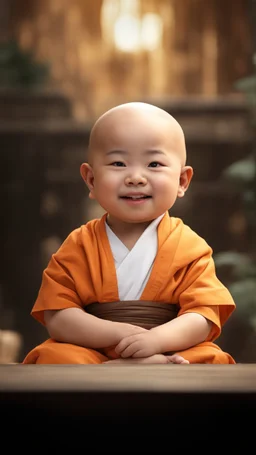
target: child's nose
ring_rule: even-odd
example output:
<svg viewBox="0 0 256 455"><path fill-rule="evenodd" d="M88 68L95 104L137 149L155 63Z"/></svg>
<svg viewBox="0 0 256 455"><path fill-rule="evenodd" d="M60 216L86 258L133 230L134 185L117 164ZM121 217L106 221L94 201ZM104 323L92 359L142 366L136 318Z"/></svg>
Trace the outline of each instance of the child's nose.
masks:
<svg viewBox="0 0 256 455"><path fill-rule="evenodd" d="M125 184L128 186L136 185L134 186L142 185L140 186L146 185L147 181L146 177L143 176L138 173L133 173L135 174L130 175L125 178Z"/></svg>

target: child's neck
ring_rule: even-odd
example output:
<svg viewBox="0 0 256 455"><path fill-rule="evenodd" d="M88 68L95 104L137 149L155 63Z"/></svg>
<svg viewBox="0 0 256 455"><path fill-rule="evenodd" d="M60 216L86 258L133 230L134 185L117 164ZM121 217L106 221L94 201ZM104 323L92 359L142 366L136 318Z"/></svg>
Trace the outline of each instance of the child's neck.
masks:
<svg viewBox="0 0 256 455"><path fill-rule="evenodd" d="M114 233L129 250L131 250L137 241L148 226L151 222L151 221L143 223L112 223L110 219L109 221L107 218L107 222L109 226Z"/></svg>

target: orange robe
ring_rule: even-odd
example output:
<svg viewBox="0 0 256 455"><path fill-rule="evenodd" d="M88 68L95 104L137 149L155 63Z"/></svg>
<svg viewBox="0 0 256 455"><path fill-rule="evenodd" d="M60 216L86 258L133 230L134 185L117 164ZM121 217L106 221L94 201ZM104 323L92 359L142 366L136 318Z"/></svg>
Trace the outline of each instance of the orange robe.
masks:
<svg viewBox="0 0 256 455"><path fill-rule="evenodd" d="M234 364L235 362L231 355L222 351L213 341L217 339L221 332L222 327L235 308L235 304L228 290L218 279L215 272L215 267L212 257L212 250L206 242L178 218L170 217L168 211L158 225L158 252L149 279L141 296L140 300L167 302L179 305L178 316L190 312L201 314L213 323L211 332L205 342L180 352L181 355L192 363L207 363ZM91 221L70 233L59 249L52 257L43 274L42 282L37 299L30 314L44 326L44 310L59 310L72 307L79 308L85 308L87 304L95 302L112 302L119 301L118 287L114 259L112 254L105 227L106 213L102 218ZM30 351L24 359L23 364L99 364L109 358L95 350L66 343L61 343L48 339Z"/></svg>

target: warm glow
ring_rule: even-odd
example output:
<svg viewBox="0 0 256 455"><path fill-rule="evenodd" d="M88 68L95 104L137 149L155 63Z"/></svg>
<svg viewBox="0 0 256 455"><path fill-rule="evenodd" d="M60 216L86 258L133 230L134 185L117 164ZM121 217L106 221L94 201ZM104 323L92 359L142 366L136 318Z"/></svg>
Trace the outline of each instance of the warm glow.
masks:
<svg viewBox="0 0 256 455"><path fill-rule="evenodd" d="M160 47L162 39L163 28L163 24L161 19L159 15L150 13L143 15L141 26L141 45L143 49L150 51L154 50Z"/></svg>
<svg viewBox="0 0 256 455"><path fill-rule="evenodd" d="M162 28L163 26L161 18L156 14L149 14L144 15L141 20L131 15L127 14L119 16L114 25L114 38L115 46L120 50L126 52L134 52L142 50L147 51L152 51L160 47L162 39Z"/></svg>
<svg viewBox="0 0 256 455"><path fill-rule="evenodd" d="M140 47L140 20L128 14L120 16L115 23L114 28L114 40L116 47L120 50L127 52L133 52L137 51Z"/></svg>
<svg viewBox="0 0 256 455"><path fill-rule="evenodd" d="M101 22L103 39L106 44L114 46L117 49L123 52L129 52L133 53L141 51L152 51L157 49L161 46L163 29L162 18L157 14L147 13L142 16L140 14L140 2L137 0L104 0L101 11Z"/></svg>

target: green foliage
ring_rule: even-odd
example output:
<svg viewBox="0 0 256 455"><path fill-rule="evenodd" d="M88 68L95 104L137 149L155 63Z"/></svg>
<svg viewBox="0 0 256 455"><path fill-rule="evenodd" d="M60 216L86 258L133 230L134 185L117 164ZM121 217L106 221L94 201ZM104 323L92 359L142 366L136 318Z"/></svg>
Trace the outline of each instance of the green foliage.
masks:
<svg viewBox="0 0 256 455"><path fill-rule="evenodd" d="M237 306L237 314L241 314L241 317L246 318L249 322L252 327L256 330L256 277L252 278L248 278L244 277L246 278L236 281L229 286L229 290L232 295Z"/></svg>
<svg viewBox="0 0 256 455"><path fill-rule="evenodd" d="M230 270L230 275L232 280L238 280L243 279L248 277L256 279L256 266L251 259L248 254L231 251L227 251L216 254L214 257L216 267L220 268L225 268Z"/></svg>
<svg viewBox="0 0 256 455"><path fill-rule="evenodd" d="M243 159L231 164L228 168L223 171L223 177L227 179L231 182L237 184L241 184L244 188L247 183L251 183L254 181L256 172L256 164L255 159L253 155L249 155L249 156Z"/></svg>
<svg viewBox="0 0 256 455"><path fill-rule="evenodd" d="M39 86L45 83L49 76L49 69L48 64L38 63L31 52L21 50L17 43L14 41L0 43L0 87L9 88L31 88Z"/></svg>
<svg viewBox="0 0 256 455"><path fill-rule="evenodd" d="M233 297L237 307L237 312L241 317L246 319L248 323L256 332L256 242L254 241L250 252L246 253L242 253L230 251L225 251L215 255L214 259L217 271L223 272L223 270L228 271L229 281L228 288ZM256 128L256 71L255 74L241 80L236 83L236 88L244 93L249 109L253 134L252 152L248 156L243 159L233 163L223 171L222 177L232 185L239 189L242 196L242 200L244 204L244 211L250 230L255 233L256 225ZM256 54L253 59L256 65Z"/></svg>
<svg viewBox="0 0 256 455"><path fill-rule="evenodd" d="M249 324L253 326L256 331L256 262L248 254L229 251L222 252L215 255L214 259L217 270L222 271L224 269L229 271L230 281L231 281L228 287L231 294L232 295L237 307L237 313L243 318L248 320Z"/></svg>
<svg viewBox="0 0 256 455"><path fill-rule="evenodd" d="M229 272L230 282L227 286L236 304L236 314L242 319L247 321L248 325L252 327L256 332L256 264L254 259L249 257L249 255L242 253L226 251L215 255L214 259L217 271L223 273L223 269Z"/></svg>
<svg viewBox="0 0 256 455"><path fill-rule="evenodd" d="M256 228L256 164L256 160L252 153L250 155L241 160L233 163L222 172L222 177L237 189L240 188L241 194L241 198L243 202L246 216L247 216L248 222L251 226Z"/></svg>
<svg viewBox="0 0 256 455"><path fill-rule="evenodd" d="M254 74L251 75L242 79L238 80L235 85L235 88L244 94L248 104L249 109L251 110L251 122L253 127L256 128L256 55L255 53L253 57L254 67Z"/></svg>
<svg viewBox="0 0 256 455"><path fill-rule="evenodd" d="M235 88L244 93L247 98L249 105L252 105L256 103L256 80L255 75L252 75L245 78L238 80L235 85Z"/></svg>

